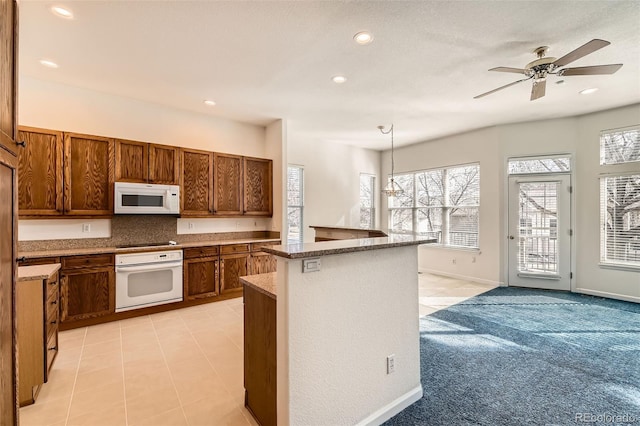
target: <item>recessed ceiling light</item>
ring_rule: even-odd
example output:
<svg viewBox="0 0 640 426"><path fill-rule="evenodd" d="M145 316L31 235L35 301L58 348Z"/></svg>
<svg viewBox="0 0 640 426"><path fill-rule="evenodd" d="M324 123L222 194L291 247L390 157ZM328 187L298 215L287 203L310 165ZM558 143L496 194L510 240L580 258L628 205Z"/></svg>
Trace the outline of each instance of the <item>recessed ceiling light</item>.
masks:
<svg viewBox="0 0 640 426"><path fill-rule="evenodd" d="M355 34L353 38L354 38L355 42L361 45L365 45L370 43L374 40L372 34L366 31L362 31Z"/></svg>
<svg viewBox="0 0 640 426"><path fill-rule="evenodd" d="M205 100L204 103L205 104L209 106L215 106L216 104L216 102L211 100Z"/></svg>
<svg viewBox="0 0 640 426"><path fill-rule="evenodd" d="M341 75L337 75L331 78L334 83L341 84L347 81L347 79L345 76Z"/></svg>
<svg viewBox="0 0 640 426"><path fill-rule="evenodd" d="M59 6L52 6L50 10L55 15L62 18L69 19L73 19L73 12L69 9L65 7Z"/></svg>
<svg viewBox="0 0 640 426"><path fill-rule="evenodd" d="M581 91L579 93L583 95L591 94L597 91L599 89L597 88L589 88Z"/></svg>
<svg viewBox="0 0 640 426"><path fill-rule="evenodd" d="M39 61L41 65L42 65L49 68L57 68L59 67L58 64L52 61L44 59L42 59Z"/></svg>

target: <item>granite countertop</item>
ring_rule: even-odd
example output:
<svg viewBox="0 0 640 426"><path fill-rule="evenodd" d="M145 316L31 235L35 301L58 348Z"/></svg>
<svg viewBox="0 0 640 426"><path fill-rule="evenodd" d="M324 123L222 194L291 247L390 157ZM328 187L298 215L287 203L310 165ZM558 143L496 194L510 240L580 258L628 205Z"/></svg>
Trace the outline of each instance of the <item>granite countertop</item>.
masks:
<svg viewBox="0 0 640 426"><path fill-rule="evenodd" d="M397 234L392 234L387 237L339 240L291 245L280 245L265 247L263 251L277 256L292 259L296 259L341 254L355 252L423 244L434 243L438 240L424 237L419 237L411 235Z"/></svg>
<svg viewBox="0 0 640 426"><path fill-rule="evenodd" d="M273 299L277 299L277 289L276 272L245 276L240 277L240 282L243 284L253 288L262 293Z"/></svg>
<svg viewBox="0 0 640 426"><path fill-rule="evenodd" d="M231 240L227 239L223 240L199 241L183 243L179 243L175 245L168 244L159 246L131 247L126 248L108 247L75 248L32 251L27 251L19 252L18 257L32 258L45 257L51 257L81 255L99 254L112 253L116 254L157 251L174 250L196 247L202 247L220 245L226 245L269 242L275 242L280 241L280 238L244 238L246 239Z"/></svg>
<svg viewBox="0 0 640 426"><path fill-rule="evenodd" d="M47 279L61 268L61 264L57 263L55 264L51 264L28 266L18 267L18 282L23 281L27 281L42 280Z"/></svg>
<svg viewBox="0 0 640 426"><path fill-rule="evenodd" d="M341 230L352 231L370 232L374 232L381 233L387 235L383 231L379 229L359 228L354 227L334 226L317 226L309 225L310 228L329 229Z"/></svg>

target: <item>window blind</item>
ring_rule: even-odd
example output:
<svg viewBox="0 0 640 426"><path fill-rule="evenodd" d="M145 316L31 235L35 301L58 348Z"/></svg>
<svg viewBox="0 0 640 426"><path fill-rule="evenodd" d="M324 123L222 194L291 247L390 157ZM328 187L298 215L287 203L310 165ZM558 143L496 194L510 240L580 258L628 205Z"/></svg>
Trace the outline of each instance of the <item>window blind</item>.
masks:
<svg viewBox="0 0 640 426"><path fill-rule="evenodd" d="M631 175L609 176L600 178L601 218L601 262L632 265L640 266L640 173Z"/></svg>

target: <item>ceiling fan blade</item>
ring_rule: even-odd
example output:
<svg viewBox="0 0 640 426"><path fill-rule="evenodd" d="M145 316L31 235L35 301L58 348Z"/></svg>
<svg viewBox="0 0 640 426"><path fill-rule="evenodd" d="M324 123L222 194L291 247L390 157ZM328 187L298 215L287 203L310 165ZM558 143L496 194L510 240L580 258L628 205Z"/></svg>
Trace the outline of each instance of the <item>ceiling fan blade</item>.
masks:
<svg viewBox="0 0 640 426"><path fill-rule="evenodd" d="M529 80L531 78L526 78L508 84L495 89L476 96L473 98L476 99L483 97L514 85L519 83L525 81Z"/></svg>
<svg viewBox="0 0 640 426"><path fill-rule="evenodd" d="M567 68L562 70L559 74L563 76L584 75L601 75L612 74L616 72L621 68L623 64L612 64L608 65L590 66L585 67L581 67Z"/></svg>
<svg viewBox="0 0 640 426"><path fill-rule="evenodd" d="M531 94L531 101L535 100L544 96L545 95L546 87L546 79L539 81L538 82L534 81Z"/></svg>
<svg viewBox="0 0 640 426"><path fill-rule="evenodd" d="M512 73L525 74L525 69L506 67L494 67L496 68L489 69L489 71L493 71L504 72Z"/></svg>
<svg viewBox="0 0 640 426"><path fill-rule="evenodd" d="M597 50L609 45L611 43L604 40L599 39L595 39L588 42L582 46L563 56L555 61L554 64L559 67L566 65L591 53L595 52Z"/></svg>

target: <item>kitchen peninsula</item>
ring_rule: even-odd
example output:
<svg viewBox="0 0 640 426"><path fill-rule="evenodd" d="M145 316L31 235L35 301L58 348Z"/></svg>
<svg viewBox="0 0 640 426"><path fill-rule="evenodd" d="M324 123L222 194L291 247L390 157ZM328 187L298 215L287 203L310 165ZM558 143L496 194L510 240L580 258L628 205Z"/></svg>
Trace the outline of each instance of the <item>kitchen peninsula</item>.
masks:
<svg viewBox="0 0 640 426"><path fill-rule="evenodd" d="M278 424L379 424L422 397L422 387L420 382L419 351L417 245L436 241L401 235L386 237L266 247L262 250L277 256L277 408Z"/></svg>

